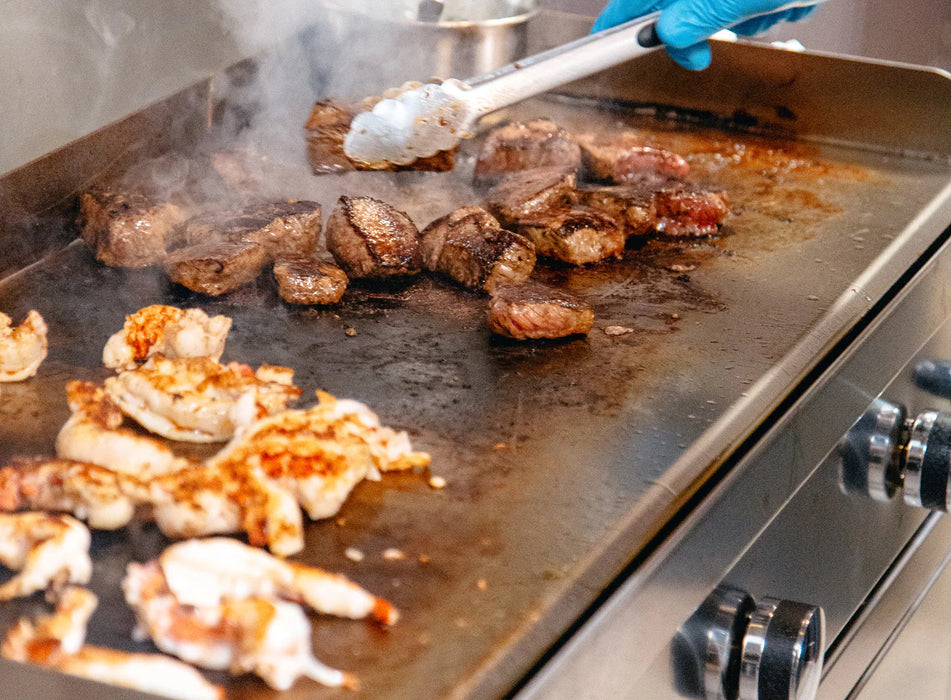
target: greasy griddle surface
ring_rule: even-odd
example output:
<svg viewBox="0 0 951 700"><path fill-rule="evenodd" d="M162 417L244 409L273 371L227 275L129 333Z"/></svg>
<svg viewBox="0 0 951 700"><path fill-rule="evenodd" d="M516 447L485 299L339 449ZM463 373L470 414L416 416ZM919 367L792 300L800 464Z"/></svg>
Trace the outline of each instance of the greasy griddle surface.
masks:
<svg viewBox="0 0 951 700"><path fill-rule="evenodd" d="M343 573L396 604L404 616L394 628L322 617L315 621L315 651L323 661L359 674L363 697L488 697L510 687L642 547L660 523L632 531L627 518L671 464L796 343L944 182L943 170L924 163L842 150L810 148L718 133L682 133L654 123L656 142L692 156L696 179L728 190L734 213L720 238L691 241L655 240L631 244L624 259L586 268L541 266L536 277L563 287L594 304L595 326L587 337L554 342L516 343L492 338L485 327L486 299L429 276L383 286L353 285L340 304L326 310L284 305L269 278L215 300L172 286L159 270L124 270L101 267L82 243L77 242L0 286L0 308L19 321L30 307L40 310L50 327L50 355L33 380L0 388L0 457L52 453L56 433L67 416L63 385L72 378L102 380L101 347L127 314L154 302L197 307L234 318L223 361L290 365L308 406L317 388L367 402L387 424L410 431L416 447L433 454L431 472L392 475L359 485L336 518L308 525L306 549L297 559ZM479 200L467 184L473 161L470 143L455 174L356 174L314 178L300 159L269 162L268 186L274 196L316 199L329 210L339 194L374 194L410 213L420 227L455 206ZM94 589L102 601L90 627L89 642L129 649L151 649L131 641L132 617L117 588L127 561L154 557L166 543L151 524L143 523L122 531L94 535ZM517 117L552 116L570 128L619 128L636 122L628 115L552 102L520 106ZM229 685L229 698L338 696L305 680L286 693L275 693L253 678L210 676ZM0 626L43 605L38 598L0 606ZM447 488L434 491L426 482L431 473L446 478ZM359 563L344 556L350 546L366 555ZM607 335L609 325L633 329L624 335ZM405 558L383 559L387 548L398 548Z"/></svg>

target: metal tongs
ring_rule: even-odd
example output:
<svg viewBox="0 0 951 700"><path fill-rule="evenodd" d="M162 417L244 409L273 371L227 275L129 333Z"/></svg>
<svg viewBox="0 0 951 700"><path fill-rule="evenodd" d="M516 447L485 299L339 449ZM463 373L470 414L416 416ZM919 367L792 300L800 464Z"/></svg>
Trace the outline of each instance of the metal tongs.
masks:
<svg viewBox="0 0 951 700"><path fill-rule="evenodd" d="M373 168L389 164L403 165L455 147L460 139L473 137L479 119L495 111L662 47L656 32L656 22L660 13L653 13L504 66L491 72L465 81L450 79L438 84L429 84L404 92L394 99L380 100L371 111L358 114L353 120L344 142L344 151L350 159ZM769 12L814 5L823 0L795 0Z"/></svg>

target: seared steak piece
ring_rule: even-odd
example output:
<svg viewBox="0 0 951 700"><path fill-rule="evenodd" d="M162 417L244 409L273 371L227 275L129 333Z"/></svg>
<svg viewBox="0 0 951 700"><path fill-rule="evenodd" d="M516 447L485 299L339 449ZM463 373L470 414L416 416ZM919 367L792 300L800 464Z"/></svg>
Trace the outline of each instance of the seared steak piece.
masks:
<svg viewBox="0 0 951 700"><path fill-rule="evenodd" d="M489 302L488 319L489 328L494 333L519 340L549 338L559 338L576 334L587 334L593 324L594 312L589 304L563 291L532 282L520 284L501 285L494 291Z"/></svg>
<svg viewBox="0 0 951 700"><path fill-rule="evenodd" d="M564 207L572 202L576 183L576 175L572 172L567 172L560 168L553 167L513 173L506 176L488 192L486 202L486 208L497 217L502 226L515 228L523 218Z"/></svg>
<svg viewBox="0 0 951 700"><path fill-rule="evenodd" d="M155 201L147 196L139 194L94 190L80 195L80 224L84 241L95 249L97 259L109 266L137 268L163 261L166 254L166 245L172 231L186 218L180 207L170 203Z"/></svg>
<svg viewBox="0 0 951 700"><path fill-rule="evenodd" d="M443 273L469 289L490 291L500 284L522 282L529 277L534 268L536 260L534 245L524 237L501 228L497 220L480 207L471 206L462 208L431 223L421 234L423 257L426 267L433 271Z"/></svg>
<svg viewBox="0 0 951 700"><path fill-rule="evenodd" d="M390 163L381 163L369 164L351 160L344 151L344 140L354 116L358 113L372 108L373 101L367 101L354 105L335 98L316 102L304 127L307 141L307 157L312 170L316 174L322 174L358 170L383 170L396 171L405 170L450 171L455 165L455 156L458 148L440 152L430 157L418 159L406 165L397 165Z"/></svg>
<svg viewBox="0 0 951 700"><path fill-rule="evenodd" d="M511 122L492 130L483 141L474 170L474 179L477 184L493 184L505 175L513 172L544 167L556 167L573 172L577 171L581 163L581 153L578 145L567 131L551 120L545 119L535 119L528 122Z"/></svg>
<svg viewBox="0 0 951 700"><path fill-rule="evenodd" d="M669 178L685 178L689 172L689 164L682 156L664 149L647 146L640 137L630 132L626 132L615 136L587 133L574 134L580 148L585 178L620 183L638 180L643 180L660 182Z"/></svg>
<svg viewBox="0 0 951 700"><path fill-rule="evenodd" d="M255 279L260 273L269 258L263 244L248 240L213 241L182 248L169 254L165 262L166 271L171 280L194 291L214 296L220 295Z"/></svg>
<svg viewBox="0 0 951 700"><path fill-rule="evenodd" d="M212 241L237 241L246 240L258 243L263 246L269 258L308 256L314 250L321 231L321 207L318 203L307 201L292 201L252 205L238 210L211 212L192 217L175 233L181 243L187 246Z"/></svg>
<svg viewBox="0 0 951 700"><path fill-rule="evenodd" d="M419 232L409 216L386 203L370 197L353 198L342 195L334 208L326 226L326 245L336 261L350 278L384 278L393 276L417 274L422 268Z"/></svg>
<svg viewBox="0 0 951 700"><path fill-rule="evenodd" d="M501 228L498 220L482 207L475 205L461 207L448 214L433 221L421 231L421 249L423 264L426 269L433 271L437 269L438 262L449 231L464 219L469 220L483 229L497 229Z"/></svg>
<svg viewBox="0 0 951 700"><path fill-rule="evenodd" d="M695 237L717 234L719 226L729 213L728 201L725 191L691 191L680 189L655 191L652 196L652 208L655 218L654 227L656 231L670 236L683 237Z"/></svg>
<svg viewBox="0 0 951 700"><path fill-rule="evenodd" d="M346 290L349 281L342 269L330 262L313 259L294 259L278 261L274 266L273 272L278 284L281 297L288 303L315 305L328 305L338 302Z"/></svg>
<svg viewBox="0 0 951 700"><path fill-rule="evenodd" d="M638 236L648 233L654 226L654 214L651 204L652 190L639 185L623 185L596 187L581 187L576 192L577 203L593 208L608 215L623 225L627 236Z"/></svg>
<svg viewBox="0 0 951 700"><path fill-rule="evenodd" d="M626 234L624 228L616 219L600 211L581 205L539 213L534 216L522 219L518 231L534 242L537 254L550 257L569 263L578 265L596 262L611 257L621 257L625 248Z"/></svg>

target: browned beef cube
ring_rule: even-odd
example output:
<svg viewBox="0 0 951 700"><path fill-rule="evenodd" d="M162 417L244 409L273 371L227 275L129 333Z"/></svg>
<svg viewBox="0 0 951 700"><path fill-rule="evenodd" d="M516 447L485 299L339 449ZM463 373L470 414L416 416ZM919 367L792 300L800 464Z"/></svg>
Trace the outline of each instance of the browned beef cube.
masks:
<svg viewBox="0 0 951 700"><path fill-rule="evenodd" d="M316 246L321 230L321 207L318 203L307 201L293 201L252 205L238 210L210 212L190 218L176 234L184 245L194 245L202 242L228 240L248 240L262 244L270 260L282 257L297 257L310 255Z"/></svg>
<svg viewBox="0 0 951 700"><path fill-rule="evenodd" d="M97 259L109 266L137 268L160 262L165 258L167 241L175 228L185 218L181 209L174 204L155 201L145 195L95 190L83 194L80 199L80 218L83 240L95 250Z"/></svg>
<svg viewBox="0 0 951 700"><path fill-rule="evenodd" d="M428 269L445 274L469 289L491 291L500 284L522 282L530 276L536 261L534 245L524 237L501 228L497 220L480 207L464 207L428 225L422 234L422 245L425 264Z"/></svg>
<svg viewBox="0 0 951 700"><path fill-rule="evenodd" d="M499 221L503 227L515 228L523 218L561 208L573 202L576 175L558 168L541 168L528 171L512 173L506 176L487 193L486 207Z"/></svg>
<svg viewBox="0 0 951 700"><path fill-rule="evenodd" d="M340 100L329 99L316 102L305 125L308 161L314 174L321 174L357 170L381 170L396 171L405 170L448 171L454 168L457 148L440 152L430 157L418 159L406 165L397 165L385 162L369 164L351 160L344 151L344 140L354 116L361 111L372 108L372 101L354 105Z"/></svg>
<svg viewBox="0 0 951 700"><path fill-rule="evenodd" d="M422 262L418 230L408 215L384 202L370 197L353 198L341 195L328 221L326 229L326 245L336 261L350 278L384 278L394 276L416 274L422 269Z"/></svg>
<svg viewBox="0 0 951 700"><path fill-rule="evenodd" d="M638 185L619 185L599 187L583 187L576 190L576 198L578 203L605 213L623 225L627 236L637 236L645 234L653 228L654 220L654 213L651 205L652 191Z"/></svg>
<svg viewBox="0 0 951 700"><path fill-rule="evenodd" d="M594 312L590 305L567 292L535 283L501 285L493 293L489 302L488 321L490 330L496 334L520 340L550 338L559 338L572 335L588 333L593 324Z"/></svg>
<svg viewBox="0 0 951 700"><path fill-rule="evenodd" d="M595 262L611 257L622 257L626 239L624 228L614 219L606 214L581 205L542 213L522 220L519 231L534 243L538 255L550 257L566 262L579 265Z"/></svg>
<svg viewBox="0 0 951 700"><path fill-rule="evenodd" d="M500 225L497 219L480 206L472 205L461 207L446 215L435 220L422 230L420 235L422 260L425 268L432 271L437 269L439 259L449 231L457 224L464 219L473 219L477 225L484 229L499 229Z"/></svg>
<svg viewBox="0 0 951 700"><path fill-rule="evenodd" d="M273 272L278 284L281 297L288 303L316 305L326 305L338 302L346 290L349 281L343 270L333 263L310 258L304 259L281 260L274 264Z"/></svg>
<svg viewBox="0 0 951 700"><path fill-rule="evenodd" d="M268 258L265 248L259 243L247 240L241 241L214 241L186 247L169 254L165 262L166 272L173 281L195 291L213 296L217 296L236 288L253 280L259 275Z"/></svg>
<svg viewBox="0 0 951 700"><path fill-rule="evenodd" d="M670 236L683 237L695 237L717 234L720 225L729 213L728 199L724 191L691 191L682 189L654 191L652 198L652 208L656 220L654 226L657 231Z"/></svg>
<svg viewBox="0 0 951 700"><path fill-rule="evenodd" d="M685 178L689 172L689 164L682 156L667 150L646 145L636 134L627 132L614 136L587 133L574 134L581 149L581 155L586 178L621 183L639 180L660 182L668 178Z"/></svg>
<svg viewBox="0 0 951 700"><path fill-rule="evenodd" d="M526 123L512 122L496 128L487 135L482 144L474 171L474 179L479 184L493 184L509 173L545 167L556 167L573 172L577 171L581 162L581 153L578 145L567 131L551 120L545 119L536 119Z"/></svg>

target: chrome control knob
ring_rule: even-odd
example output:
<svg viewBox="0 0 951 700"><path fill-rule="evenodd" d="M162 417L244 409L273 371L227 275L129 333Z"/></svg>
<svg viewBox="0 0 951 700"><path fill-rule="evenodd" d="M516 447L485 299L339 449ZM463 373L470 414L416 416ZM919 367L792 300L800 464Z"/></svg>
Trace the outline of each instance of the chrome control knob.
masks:
<svg viewBox="0 0 951 700"><path fill-rule="evenodd" d="M918 506L933 510L948 511L951 504L951 429L951 414L941 413L934 411L926 411L919 415L912 424L905 452L904 469L904 501L910 505Z"/></svg>
<svg viewBox="0 0 951 700"><path fill-rule="evenodd" d="M677 652L677 666L680 671L678 686L684 695L691 697L701 697L707 700L736 700L738 693L740 652L742 640L755 604L752 598L745 592L737 589L720 586L710 595L680 630L675 648Z"/></svg>
<svg viewBox="0 0 951 700"><path fill-rule="evenodd" d="M824 644L824 616L820 607L766 597L757 605L748 593L721 585L710 595L679 631L674 646L678 689L681 695L709 700L811 700L815 697L821 673Z"/></svg>
<svg viewBox="0 0 951 700"><path fill-rule="evenodd" d="M821 676L824 645L824 614L820 607L766 597L754 608L743 640L740 667L739 700L812 700L816 694Z"/></svg>
<svg viewBox="0 0 951 700"><path fill-rule="evenodd" d="M894 496L901 482L901 459L905 420L905 412L903 408L879 399L875 400L849 431L839 446L840 468L840 483L846 492L862 494L878 501L888 501Z"/></svg>

